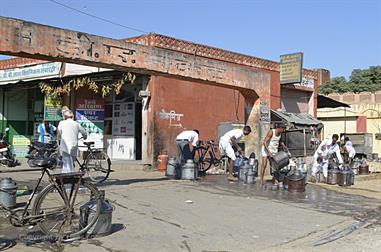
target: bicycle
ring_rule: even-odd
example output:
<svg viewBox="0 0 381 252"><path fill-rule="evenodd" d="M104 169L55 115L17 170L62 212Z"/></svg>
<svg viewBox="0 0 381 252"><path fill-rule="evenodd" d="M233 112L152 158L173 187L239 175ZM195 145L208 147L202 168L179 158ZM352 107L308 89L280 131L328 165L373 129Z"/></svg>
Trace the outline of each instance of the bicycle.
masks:
<svg viewBox="0 0 381 252"><path fill-rule="evenodd" d="M198 159L196 162L199 172L204 173L211 168L212 164L215 167L219 166L222 163L223 159L227 156L222 156L218 158L216 154L218 152L218 148L217 144L215 144L214 140L210 140L205 143L207 144L203 144L203 142L200 142L199 146L196 147L195 152L196 154L197 152Z"/></svg>
<svg viewBox="0 0 381 252"><path fill-rule="evenodd" d="M24 208L20 208L14 210L0 204L0 210L5 211L10 223L15 226L38 225L42 232L46 234L50 238L57 239L59 242L64 241L70 241L76 239L87 232L95 223L98 219L100 213L101 201L101 195L96 186L84 179L83 180L84 172L78 172L59 174L52 174L49 170L53 170L55 159L45 159L34 162L39 168L8 171L9 172L37 171L41 170L42 172ZM89 202L93 202L94 206L92 209L92 218L86 221L81 220L83 209ZM46 173L48 176L49 184L42 189L37 195L37 189ZM36 197L30 210L30 206L36 194Z"/></svg>
<svg viewBox="0 0 381 252"><path fill-rule="evenodd" d="M107 154L101 149L90 148L96 142L82 142L87 148L87 156L83 159L82 164L76 157L76 161L80 167L79 170L87 173L91 181L97 184L103 182L108 178L111 171L111 161Z"/></svg>

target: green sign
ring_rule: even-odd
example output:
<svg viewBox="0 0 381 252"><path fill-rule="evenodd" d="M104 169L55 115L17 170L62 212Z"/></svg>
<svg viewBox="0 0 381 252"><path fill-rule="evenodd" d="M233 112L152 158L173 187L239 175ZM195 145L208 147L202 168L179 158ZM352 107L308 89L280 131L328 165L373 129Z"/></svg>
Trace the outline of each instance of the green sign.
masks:
<svg viewBox="0 0 381 252"><path fill-rule="evenodd" d="M45 96L44 105L44 119L48 121L61 121L62 119L62 111L61 113L62 105L62 98L60 97Z"/></svg>

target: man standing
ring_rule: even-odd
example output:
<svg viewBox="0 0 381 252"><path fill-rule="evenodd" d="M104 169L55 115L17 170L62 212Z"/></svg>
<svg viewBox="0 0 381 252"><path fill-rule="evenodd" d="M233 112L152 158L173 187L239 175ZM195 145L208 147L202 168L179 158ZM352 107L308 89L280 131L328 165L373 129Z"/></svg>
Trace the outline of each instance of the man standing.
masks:
<svg viewBox="0 0 381 252"><path fill-rule="evenodd" d="M186 163L184 162L189 159L193 159L194 148L198 145L197 144L199 137L199 131L196 129L192 130L190 130L184 131L177 136L176 139L176 144L178 151L179 160L180 164ZM190 148L190 147L189 143L191 143L193 147L192 152Z"/></svg>
<svg viewBox="0 0 381 252"><path fill-rule="evenodd" d="M266 169L267 165L267 161L270 161L270 158L277 153L279 148L279 143L287 152L288 150L284 143L280 141L281 137L281 134L285 131L285 127L284 123L276 123L275 125L275 129L270 129L267 134L265 138L263 143L261 152L262 158L261 170L260 179L260 186L263 187L264 183L264 176ZM279 171L274 171L273 180L273 184L278 186L279 182ZM271 161L270 164L271 166Z"/></svg>
<svg viewBox="0 0 381 252"><path fill-rule="evenodd" d="M351 165L354 157L356 154L356 152L351 141L350 141L349 137L345 137L344 140L344 145L343 149L344 149L347 154L348 152L348 161L349 165Z"/></svg>
<svg viewBox="0 0 381 252"><path fill-rule="evenodd" d="M316 151L314 155L314 163L312 169L312 175L311 182L316 182L316 181L315 177L317 173L322 167L324 177L326 180L328 174L328 170L329 158L335 153L339 163L340 164L344 163L343 162L341 155L339 145L336 143L339 138L337 134L333 134L332 139L325 139L319 146Z"/></svg>
<svg viewBox="0 0 381 252"><path fill-rule="evenodd" d="M45 120L43 120L43 122L38 126L37 131L39 134L39 136L38 141L41 143L49 143L53 141L54 141L55 135L56 127Z"/></svg>
<svg viewBox="0 0 381 252"><path fill-rule="evenodd" d="M62 172L65 173L74 172L74 161L77 156L78 152L78 139L80 132L85 140L87 138L87 134L85 130L76 122L73 119L74 116L72 111L66 110L63 115L64 115L64 120L59 122L58 129L58 137L60 140L60 150L62 157Z"/></svg>
<svg viewBox="0 0 381 252"><path fill-rule="evenodd" d="M245 125L243 129L235 129L231 130L226 133L220 138L219 145L221 156L226 155L229 159L229 174L228 179L231 180L238 180L237 178L233 176L233 163L236 158L236 154L234 153L237 151L238 152L242 152L241 148L237 145L240 139L243 135L247 135L251 133L251 128ZM233 146L236 150L236 151L234 151Z"/></svg>

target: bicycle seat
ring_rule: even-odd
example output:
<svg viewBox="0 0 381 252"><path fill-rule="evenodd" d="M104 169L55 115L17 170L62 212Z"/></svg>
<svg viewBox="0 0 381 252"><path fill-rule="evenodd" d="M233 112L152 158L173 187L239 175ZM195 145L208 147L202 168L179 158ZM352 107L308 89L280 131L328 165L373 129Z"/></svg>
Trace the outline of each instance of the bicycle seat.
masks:
<svg viewBox="0 0 381 252"><path fill-rule="evenodd" d="M83 142L83 144L89 147L90 146L95 144L95 142L94 141L91 141L87 142Z"/></svg>

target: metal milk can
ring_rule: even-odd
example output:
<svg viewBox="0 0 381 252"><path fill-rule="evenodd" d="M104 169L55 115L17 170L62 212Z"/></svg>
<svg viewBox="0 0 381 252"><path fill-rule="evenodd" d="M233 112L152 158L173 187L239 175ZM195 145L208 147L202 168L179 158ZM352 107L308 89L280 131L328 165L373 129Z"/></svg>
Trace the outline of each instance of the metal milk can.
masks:
<svg viewBox="0 0 381 252"><path fill-rule="evenodd" d="M100 213L98 219L95 223L86 233L86 235L91 237L96 236L100 236L107 235L111 233L112 221L112 217L113 207L108 201L105 197L105 190L100 190L101 196ZM94 198L80 207L80 226L85 227L94 217L96 210L96 201L95 202Z"/></svg>
<svg viewBox="0 0 381 252"><path fill-rule="evenodd" d="M169 158L169 159L167 163L166 170L166 176L173 177L175 177L176 174L177 162L176 158L173 157Z"/></svg>
<svg viewBox="0 0 381 252"><path fill-rule="evenodd" d="M327 184L329 184L333 185L337 184L338 177L340 173L340 171L336 165L333 169L328 170L327 180Z"/></svg>
<svg viewBox="0 0 381 252"><path fill-rule="evenodd" d="M0 204L8 208L14 208L16 205L16 198L17 186L16 182L11 179L13 178L2 178L0 182Z"/></svg>
<svg viewBox="0 0 381 252"><path fill-rule="evenodd" d="M353 184L354 182L354 175L351 169L347 166L345 166L343 170L340 173L338 177L337 184L341 186L349 186Z"/></svg>
<svg viewBox="0 0 381 252"><path fill-rule="evenodd" d="M246 179L246 175L250 167L249 163L246 159L243 163L244 164L240 166L239 171L239 180L244 181L245 183Z"/></svg>
<svg viewBox="0 0 381 252"><path fill-rule="evenodd" d="M186 180L192 180L197 179L196 170L197 170L195 165L193 161L194 160L188 159L184 165L182 167L181 175L181 179Z"/></svg>
<svg viewBox="0 0 381 252"><path fill-rule="evenodd" d="M250 167L247 172L246 175L246 181L244 181L248 184L254 184L255 180L255 173L253 167L254 166L250 166Z"/></svg>

